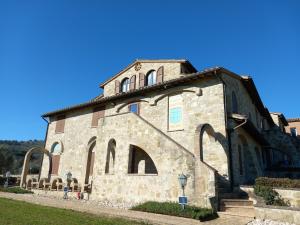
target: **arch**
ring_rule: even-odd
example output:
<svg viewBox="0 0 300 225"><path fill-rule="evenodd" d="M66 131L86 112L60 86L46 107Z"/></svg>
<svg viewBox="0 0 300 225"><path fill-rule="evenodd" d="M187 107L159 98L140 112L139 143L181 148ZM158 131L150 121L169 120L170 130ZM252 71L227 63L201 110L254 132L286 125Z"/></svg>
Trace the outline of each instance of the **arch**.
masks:
<svg viewBox="0 0 300 225"><path fill-rule="evenodd" d="M126 77L122 80L121 85L121 92L128 92L130 89L130 81L128 77Z"/></svg>
<svg viewBox="0 0 300 225"><path fill-rule="evenodd" d="M121 109L122 109L130 104L135 103L144 102L148 103L150 102L146 100L142 100L136 99L138 100L132 100L128 102L121 104L116 110L117 113L119 113Z"/></svg>
<svg viewBox="0 0 300 225"><path fill-rule="evenodd" d="M93 172L94 165L95 153L96 142L96 138L94 135L88 142L86 155L85 160L86 161L85 166L86 164L85 171L84 184L89 184L91 181L90 177L92 176Z"/></svg>
<svg viewBox="0 0 300 225"><path fill-rule="evenodd" d="M221 175L228 177L228 171L227 154L219 140L217 139L217 135L214 130L212 126L210 124L206 123L207 124L201 124L196 128L195 139L196 137L195 143L198 143L198 147L196 144L195 155L196 157L200 158L200 161L204 162L219 173Z"/></svg>
<svg viewBox="0 0 300 225"><path fill-rule="evenodd" d="M150 86L156 84L157 79L157 75L155 70L150 70L146 75L146 86Z"/></svg>
<svg viewBox="0 0 300 225"><path fill-rule="evenodd" d="M234 91L232 91L232 97L231 95L232 103L232 113L238 113L238 103L236 95Z"/></svg>
<svg viewBox="0 0 300 225"><path fill-rule="evenodd" d="M142 149L139 147L134 145L130 145L129 152L128 169L128 173L131 174L158 174L157 168L156 168L155 164L152 159L147 152Z"/></svg>
<svg viewBox="0 0 300 225"><path fill-rule="evenodd" d="M151 99L150 104L151 106L155 106L157 103L159 101L166 97L168 97L170 95L182 94L183 92L196 93L197 97L198 96L202 95L202 91L201 88L196 89L198 90L183 90L177 91L179 90L174 91L174 90L169 91L164 94L156 96L154 99Z"/></svg>
<svg viewBox="0 0 300 225"><path fill-rule="evenodd" d="M247 140L243 135L239 134L238 137L242 148L243 162L244 172L243 176L244 176L243 182L246 184L252 184L257 176L258 176L258 170L255 163L254 159L255 159L250 148Z"/></svg>
<svg viewBox="0 0 300 225"><path fill-rule="evenodd" d="M51 149L50 151L52 155L55 155L62 154L64 149L63 146L63 145L62 141L56 141L52 144Z"/></svg>
<svg viewBox="0 0 300 225"><path fill-rule="evenodd" d="M24 159L22 173L21 178L20 187L24 187L22 186L26 185L26 178L28 174L29 164L31 156L34 152L40 152L47 156L48 156L49 160L49 166L48 175L48 179L50 179L50 173L52 166L51 157L52 159L51 153L49 151L42 147L33 147L35 148L31 148L26 154ZM40 173L41 175L41 170Z"/></svg>
<svg viewBox="0 0 300 225"><path fill-rule="evenodd" d="M116 141L114 139L110 139L109 143L108 141L107 154L106 158L105 173L108 174L113 174L114 172L115 157Z"/></svg>
<svg viewBox="0 0 300 225"><path fill-rule="evenodd" d="M63 145L61 141L56 141L52 144L50 152L51 152L52 157L51 158L51 166L52 164L51 170L51 174L54 175L58 175L60 161L60 157L63 151Z"/></svg>

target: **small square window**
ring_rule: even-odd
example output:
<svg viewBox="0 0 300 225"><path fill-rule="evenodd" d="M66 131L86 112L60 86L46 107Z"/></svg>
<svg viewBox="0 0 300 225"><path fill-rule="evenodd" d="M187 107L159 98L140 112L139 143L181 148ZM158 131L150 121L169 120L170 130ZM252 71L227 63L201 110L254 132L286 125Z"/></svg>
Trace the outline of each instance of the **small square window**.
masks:
<svg viewBox="0 0 300 225"><path fill-rule="evenodd" d="M293 128L290 128L291 134L293 137L297 137L297 130L294 126Z"/></svg>
<svg viewBox="0 0 300 225"><path fill-rule="evenodd" d="M182 111L181 107L178 107L170 109L170 123L174 124L179 123L181 122L182 118Z"/></svg>
<svg viewBox="0 0 300 225"><path fill-rule="evenodd" d="M130 104L129 107L129 111L134 113L139 114L139 110L138 105L137 103L133 103L135 104Z"/></svg>

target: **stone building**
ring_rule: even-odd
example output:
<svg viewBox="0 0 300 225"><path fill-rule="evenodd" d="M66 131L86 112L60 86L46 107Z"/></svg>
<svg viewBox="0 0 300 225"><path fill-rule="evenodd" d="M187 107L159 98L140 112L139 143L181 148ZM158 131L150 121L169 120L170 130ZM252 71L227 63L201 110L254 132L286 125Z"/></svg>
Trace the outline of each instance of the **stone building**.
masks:
<svg viewBox="0 0 300 225"><path fill-rule="evenodd" d="M286 132L290 134L291 136L300 138L300 118L289 118L288 120L287 118L288 124L285 128Z"/></svg>
<svg viewBox="0 0 300 225"><path fill-rule="evenodd" d="M48 121L46 141L40 180L43 179L53 187L53 182L63 182L66 172L72 172L72 178L76 178L81 189L90 192L90 199L128 205L150 200L157 201L176 201L181 192L177 176L182 173L188 175L188 181L185 190L189 203L200 206L217 207L219 197L223 193L230 193L238 190L240 185L253 183L256 177L264 175L267 167L272 165L273 153L277 151L288 157L293 165L299 164L299 155L291 155L298 152L295 147L282 145L283 150L271 144L269 137L278 136L279 144L281 135L286 136L275 123L276 116L272 116L263 104L251 77L238 75L222 67L211 68L198 72L188 60L137 60L100 85L104 92L87 102L44 114L43 118ZM26 185L28 181L26 164L30 157L30 151L24 165L21 185Z"/></svg>

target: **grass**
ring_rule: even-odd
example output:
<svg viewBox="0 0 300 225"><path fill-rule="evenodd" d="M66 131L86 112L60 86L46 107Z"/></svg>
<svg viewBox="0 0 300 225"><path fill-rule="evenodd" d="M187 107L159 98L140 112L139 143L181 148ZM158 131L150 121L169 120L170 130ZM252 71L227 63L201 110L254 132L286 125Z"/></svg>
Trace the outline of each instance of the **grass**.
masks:
<svg viewBox="0 0 300 225"><path fill-rule="evenodd" d="M32 194L33 192L23 189L19 187L14 187L6 188L0 187L0 192L6 192L20 194Z"/></svg>
<svg viewBox="0 0 300 225"><path fill-rule="evenodd" d="M43 206L33 204L20 201L10 200L11 199L0 198L0 224L11 225L145 225L146 223L127 220L119 218L107 217L101 217L91 214L78 212L70 210Z"/></svg>
<svg viewBox="0 0 300 225"><path fill-rule="evenodd" d="M150 201L136 206L132 208L132 210L148 212L160 214L176 216L190 218L196 219L202 221L213 219L217 217L217 215L212 209L196 207L194 206L186 206L185 210L182 210L181 206L177 203L173 202L152 202Z"/></svg>

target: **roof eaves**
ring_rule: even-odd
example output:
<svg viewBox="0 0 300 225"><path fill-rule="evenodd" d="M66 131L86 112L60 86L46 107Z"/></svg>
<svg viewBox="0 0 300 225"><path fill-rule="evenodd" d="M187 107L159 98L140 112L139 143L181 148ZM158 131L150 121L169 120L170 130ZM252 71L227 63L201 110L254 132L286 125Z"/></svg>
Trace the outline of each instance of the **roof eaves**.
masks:
<svg viewBox="0 0 300 225"><path fill-rule="evenodd" d="M183 77L177 78L160 83L150 86L143 87L135 90L106 97L103 97L98 100L93 100L93 99L87 102L72 106L58 110L49 112L42 115L42 117L46 117L64 113L69 111L78 109L90 106L98 105L106 102L129 97L141 94L145 92L149 92L160 88L164 88L184 82L188 82L188 81L206 77L212 72L219 70L219 67L213 67L215 68L210 68L205 70L187 75Z"/></svg>

